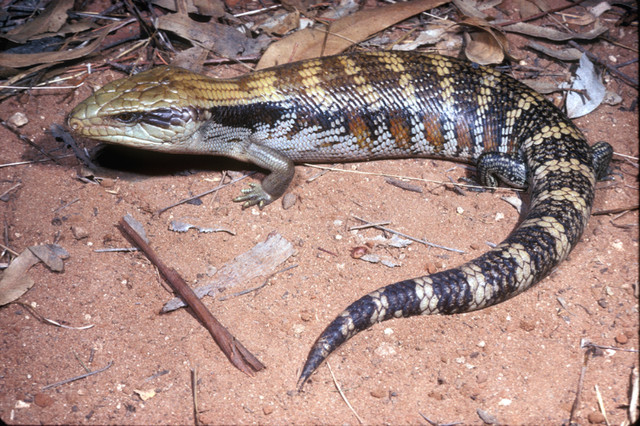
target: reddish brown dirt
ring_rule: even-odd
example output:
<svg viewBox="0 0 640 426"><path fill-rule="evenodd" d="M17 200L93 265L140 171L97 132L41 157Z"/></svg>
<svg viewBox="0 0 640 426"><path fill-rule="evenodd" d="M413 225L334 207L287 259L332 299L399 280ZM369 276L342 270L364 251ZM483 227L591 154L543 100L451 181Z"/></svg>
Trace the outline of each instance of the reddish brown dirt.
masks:
<svg viewBox="0 0 640 426"><path fill-rule="evenodd" d="M428 268L450 268L487 250L486 242L499 243L513 228L519 215L500 198L505 192L457 194L437 184L421 183L423 194L407 192L385 183L384 177L332 172L307 183L318 171L301 165L291 191L300 198L293 208L284 211L279 201L263 210L243 210L229 201L241 190L238 184L203 199L202 205L182 205L158 217L150 213L180 199L216 186L226 160L211 159L211 170L187 174L160 173L142 180L107 180L101 185L84 183L77 178L77 160L66 157L59 166L48 162L0 168L0 193L20 182L7 201L0 201L0 214L12 248L19 252L31 245L56 242L70 253L63 273L53 273L39 264L29 272L37 284L19 300L33 306L43 316L72 325L95 324L84 331L62 329L37 321L25 307L15 304L0 308L0 419L10 423L193 423L191 372L197 366L200 419L206 423L358 423L336 390L327 365L321 367L301 394L295 392L296 381L308 351L320 331L351 301L383 284L426 273ZM350 403L366 423L424 423L421 414L440 422L481 423L476 410L488 412L504 424L566 423L574 400L585 353L580 340L627 349L638 349L638 210L621 216L593 216L580 243L562 265L538 286L510 301L483 311L453 316L423 317L386 322L358 335L330 357L329 362ZM229 330L268 367L251 379L230 366L207 333L185 310L159 316L160 307L171 298L154 268L142 255L133 253L95 253L94 249L129 246L115 225L128 212L143 223L156 251L193 285L206 281L208 268L228 262L276 230L293 243L298 253L285 264L299 266L273 278L262 291L220 302L207 297L204 301ZM595 386L599 389L611 424L626 420L630 371L639 362L637 353L606 350L588 361L576 420L583 425L598 408ZM607 87L624 97L621 106L603 106L577 122L591 142L607 139L618 153L638 157L638 109L628 110L638 93L613 79ZM20 131L48 150L59 144L45 130L53 123L61 123L72 106L90 93L88 84L75 92L14 97L0 105L3 117L22 110L30 120ZM393 229L467 252L460 255L415 244L406 249L373 249L378 254L395 258L402 267L391 269L351 258L350 249L381 233L375 230L349 231L356 215L374 221L388 221ZM615 156L613 180L599 183L594 212L638 204L637 161ZM343 168L445 181L468 175L463 165L425 159L350 164ZM36 152L1 127L0 164L38 157ZM174 218L188 218L200 224L233 229L237 235L170 232L167 224ZM114 364L102 373L43 392L42 386L84 373L80 360L93 370ZM91 76L89 84L98 86L117 76L112 72ZM86 230L87 238L75 239L72 226ZM144 402L135 391L152 391L156 395ZM619 54L617 49L601 48L599 55ZM263 281L246 282L247 289Z"/></svg>

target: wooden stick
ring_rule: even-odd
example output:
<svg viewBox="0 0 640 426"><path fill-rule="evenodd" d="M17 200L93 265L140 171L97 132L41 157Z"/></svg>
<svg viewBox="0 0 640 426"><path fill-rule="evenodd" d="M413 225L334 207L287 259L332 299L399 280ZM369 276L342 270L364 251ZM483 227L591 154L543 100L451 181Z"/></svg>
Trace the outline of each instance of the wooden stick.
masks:
<svg viewBox="0 0 640 426"><path fill-rule="evenodd" d="M119 224L124 234L145 253L147 257L158 269L175 292L181 297L197 318L208 330L216 343L234 366L246 374L253 377L255 372L262 370L266 367L240 343L211 313L179 274L173 269L168 267L164 263L136 231L122 218Z"/></svg>

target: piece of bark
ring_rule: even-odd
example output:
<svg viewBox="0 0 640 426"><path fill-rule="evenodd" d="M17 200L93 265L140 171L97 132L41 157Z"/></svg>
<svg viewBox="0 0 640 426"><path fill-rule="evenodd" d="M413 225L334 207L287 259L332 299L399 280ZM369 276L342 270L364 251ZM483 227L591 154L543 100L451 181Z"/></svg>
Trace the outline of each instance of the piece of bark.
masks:
<svg viewBox="0 0 640 426"><path fill-rule="evenodd" d="M278 233L271 233L264 242L258 243L251 249L221 267L209 283L193 290L197 297L201 298L208 294L214 297L214 291L219 289L232 287L260 276L268 276L276 272L276 268L290 257L295 251L293 245ZM179 298L174 298L165 304L161 311L163 314L185 306L184 302Z"/></svg>

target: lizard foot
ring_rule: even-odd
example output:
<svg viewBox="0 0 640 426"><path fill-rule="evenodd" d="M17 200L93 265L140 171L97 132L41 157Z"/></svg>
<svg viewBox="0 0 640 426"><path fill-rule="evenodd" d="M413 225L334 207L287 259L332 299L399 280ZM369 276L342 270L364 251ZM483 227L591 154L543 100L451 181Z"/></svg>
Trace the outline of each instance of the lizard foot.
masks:
<svg viewBox="0 0 640 426"><path fill-rule="evenodd" d="M256 205L261 209L266 205L273 201L273 197L264 190L260 184L251 183L249 188L246 188L241 191L243 194L233 199L234 202L239 202L243 203L242 206L243 209Z"/></svg>

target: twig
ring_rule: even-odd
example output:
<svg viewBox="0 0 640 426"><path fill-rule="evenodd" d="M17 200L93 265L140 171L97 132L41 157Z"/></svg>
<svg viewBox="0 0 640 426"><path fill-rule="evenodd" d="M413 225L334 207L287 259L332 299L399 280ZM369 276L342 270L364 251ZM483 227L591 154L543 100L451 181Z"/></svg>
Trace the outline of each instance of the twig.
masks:
<svg viewBox="0 0 640 426"><path fill-rule="evenodd" d="M605 420L605 424L608 426L610 425L610 423L608 419L606 414L606 410L604 404L604 400L603 402L602 397L597 384L594 385L594 386L596 393L597 400L599 408Z"/></svg>
<svg viewBox="0 0 640 426"><path fill-rule="evenodd" d="M62 324L54 320L45 317L40 314L36 309L29 305L19 301L13 302L23 307L29 311L36 319L44 323L48 323L61 328L75 330L83 330L88 329L94 327L94 324L90 324L85 326L70 326Z"/></svg>
<svg viewBox="0 0 640 426"><path fill-rule="evenodd" d="M426 421L433 426L453 426L458 425L464 423L462 422L442 423L435 422L428 418L427 416L420 412L418 412L425 420Z"/></svg>
<svg viewBox="0 0 640 426"><path fill-rule="evenodd" d="M20 183L18 183L14 185L1 194L0 195L0 200L2 200L12 191L18 188L23 184Z"/></svg>
<svg viewBox="0 0 640 426"><path fill-rule="evenodd" d="M372 223L367 223L363 225L349 227L349 231L365 229L373 227L383 226L387 225L391 223L390 221L384 221L380 222Z"/></svg>
<svg viewBox="0 0 640 426"><path fill-rule="evenodd" d="M47 385L42 388L43 391L49 389L53 388L75 381L97 374L107 370L113 365L113 361L110 361L106 366L98 370L92 371L88 373L70 378L65 380Z"/></svg>
<svg viewBox="0 0 640 426"><path fill-rule="evenodd" d="M133 252L138 251L140 250L136 247L125 248L115 248L97 249L93 251L97 253L116 252Z"/></svg>
<svg viewBox="0 0 640 426"><path fill-rule="evenodd" d="M504 190L512 192L526 191L522 189L509 187L490 187L479 185L463 184L459 183L442 181L406 176L383 173L362 171L360 170L354 170L323 166L309 163L303 163L304 166L330 171L359 174L394 178L401 179L412 180L429 183L433 183L444 186L449 185L456 187L460 187L474 189L488 189L492 191L499 191Z"/></svg>
<svg viewBox="0 0 640 426"><path fill-rule="evenodd" d="M635 205L633 206L616 208L612 209L603 210L597 211L592 213L592 216L601 215L605 215L621 213L631 211L637 210L639 209L639 205Z"/></svg>
<svg viewBox="0 0 640 426"><path fill-rule="evenodd" d="M3 119L0 119L0 124L4 127L11 132L22 141L35 149L50 160L54 162L58 165L60 165L57 159L47 152L40 146L32 141L26 136L24 135L16 128L11 124L7 122Z"/></svg>
<svg viewBox="0 0 640 426"><path fill-rule="evenodd" d="M158 216L170 209L177 206L188 202L202 197L211 193L217 192L217 191L242 180L254 174L256 172L251 172L240 177L236 178L229 182L218 186L212 189L206 191L202 193L177 202L161 209L156 212Z"/></svg>
<svg viewBox="0 0 640 426"><path fill-rule="evenodd" d="M75 198L75 199L53 210L53 213L57 213L62 210L75 203L79 201L81 199L79 198Z"/></svg>
<svg viewBox="0 0 640 426"><path fill-rule="evenodd" d="M537 19L572 7L578 6L582 1L574 2L567 5L562 6L537 13L530 16L515 20L497 23L494 25L498 27L506 26L522 22L525 22Z"/></svg>
<svg viewBox="0 0 640 426"><path fill-rule="evenodd" d="M629 349L616 347L612 346L600 345L593 343L585 339L585 342L581 343L581 347L586 348L594 348L606 350L624 351L625 352L637 353L640 351L637 349Z"/></svg>
<svg viewBox="0 0 640 426"><path fill-rule="evenodd" d="M79 357L77 353L74 351L73 350L73 354L76 359L79 363L84 369L87 373L90 373L91 371L84 363Z"/></svg>
<svg viewBox="0 0 640 426"><path fill-rule="evenodd" d="M638 419L638 411L639 393L640 383L638 371L638 367L634 366L631 370L631 375L630 379L631 383L631 392L629 404L629 417L631 421L631 424L635 424Z"/></svg>
<svg viewBox="0 0 640 426"><path fill-rule="evenodd" d="M616 67L601 59L597 56L587 50L575 41L571 40L568 44L586 54L589 59L596 62L607 69L610 73L616 75L623 81L634 88L638 89L638 81L633 79L620 71Z"/></svg>
<svg viewBox="0 0 640 426"><path fill-rule="evenodd" d="M234 366L249 376L253 376L255 372L262 370L266 367L238 341L229 332L211 313L179 274L173 269L167 266L126 220L132 220L125 216L119 223L124 234L145 253L147 257L158 269L172 288L183 300L189 306L196 317L208 330L216 343Z"/></svg>
<svg viewBox="0 0 640 426"><path fill-rule="evenodd" d="M197 366L193 367L191 376L192 380L192 396L193 400L194 420L194 424L197 426L200 424L198 404L198 397L197 384L198 380L197 371Z"/></svg>
<svg viewBox="0 0 640 426"><path fill-rule="evenodd" d="M35 160L23 161L8 163L0 164L0 168L10 167L38 163L52 161L54 160L48 158L44 158L44 159ZM71 154L61 155L63 156L53 157L58 160L66 158L72 157L75 155Z"/></svg>
<svg viewBox="0 0 640 426"><path fill-rule="evenodd" d="M334 384L340 395L345 402L348 407L353 413L357 419L360 424L364 424L364 422L363 421L355 410L350 403L343 392L331 368L329 363L327 361L327 366L332 377Z"/></svg>
<svg viewBox="0 0 640 426"><path fill-rule="evenodd" d="M14 256L19 256L19 253L18 253L10 248L1 243L0 244L0 248L1 248L6 251L10 253Z"/></svg>
<svg viewBox="0 0 640 426"><path fill-rule="evenodd" d="M93 163L91 159L77 144L71 134L58 124L52 124L49 129L52 135L56 138L62 140L64 144L70 148L74 153L77 159L82 162L85 166L94 171L99 168Z"/></svg>
<svg viewBox="0 0 640 426"><path fill-rule="evenodd" d="M573 404L571 409L570 416L568 424L572 424L574 416L579 404L580 399L587 367L590 355L594 350L593 348L588 348L585 352L583 360L583 364L580 375L576 391L576 396Z"/></svg>
<svg viewBox="0 0 640 426"><path fill-rule="evenodd" d="M464 254L465 252L461 250L440 245L433 243L428 242L428 241L416 238L400 232L386 227L373 224L373 227L390 233L395 234L400 236L420 243L425 245L450 251L459 253ZM372 224L373 223L354 215L351 216L356 219L368 224Z"/></svg>

